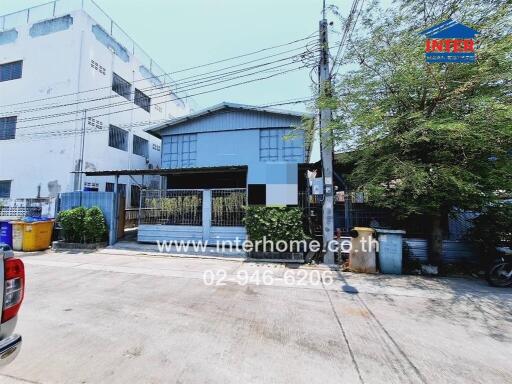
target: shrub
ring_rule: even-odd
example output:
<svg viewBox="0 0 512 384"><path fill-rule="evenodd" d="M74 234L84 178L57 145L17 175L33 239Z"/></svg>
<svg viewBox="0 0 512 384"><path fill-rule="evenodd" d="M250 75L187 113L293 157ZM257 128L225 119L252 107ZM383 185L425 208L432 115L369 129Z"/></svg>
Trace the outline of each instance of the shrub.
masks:
<svg viewBox="0 0 512 384"><path fill-rule="evenodd" d="M263 237L274 242L281 240L288 242L294 240L299 240L308 239L303 229L302 210L298 208L288 207L248 207L246 210L246 216L244 220L249 237L253 241L263 240Z"/></svg>
<svg viewBox="0 0 512 384"><path fill-rule="evenodd" d="M105 240L107 233L107 229L103 213L98 207L92 207L87 210L85 215L84 222L84 231L85 239L86 243L96 243Z"/></svg>
<svg viewBox="0 0 512 384"><path fill-rule="evenodd" d="M58 214L57 221L62 229L64 240L71 243L90 243L102 241L106 235L106 226L104 217L101 211L98 207L94 207L87 209L83 207L78 207L68 210L62 211Z"/></svg>
<svg viewBox="0 0 512 384"><path fill-rule="evenodd" d="M57 220L62 229L65 241L75 243L81 243L85 241L84 234L84 220L86 212L86 209L82 207L79 207L64 211L63 211L58 214Z"/></svg>

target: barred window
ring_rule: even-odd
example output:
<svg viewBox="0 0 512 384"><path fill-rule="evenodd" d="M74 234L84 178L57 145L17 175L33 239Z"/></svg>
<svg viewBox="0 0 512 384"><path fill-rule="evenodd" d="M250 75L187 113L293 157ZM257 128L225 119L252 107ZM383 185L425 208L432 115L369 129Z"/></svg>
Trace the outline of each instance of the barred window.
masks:
<svg viewBox="0 0 512 384"><path fill-rule="evenodd" d="M140 107L148 112L150 112L151 102L151 98L138 89L135 89L135 96L134 103Z"/></svg>
<svg viewBox="0 0 512 384"><path fill-rule="evenodd" d="M191 167L195 166L197 153L197 134L184 134L182 135L172 135L170 144L171 148L171 154L170 152L171 162L171 168L187 167Z"/></svg>
<svg viewBox="0 0 512 384"><path fill-rule="evenodd" d="M23 61L15 61L17 62L13 62L0 65L0 82L12 80L19 79L22 77L22 65Z"/></svg>
<svg viewBox="0 0 512 384"><path fill-rule="evenodd" d="M274 128L270 129L260 129L260 161L293 161L300 162L304 161L304 140L302 134L294 133L292 128Z"/></svg>
<svg viewBox="0 0 512 384"><path fill-rule="evenodd" d="M148 156L148 146L149 148L148 140L142 138L134 134L133 139L133 153L147 158Z"/></svg>
<svg viewBox="0 0 512 384"><path fill-rule="evenodd" d="M109 127L109 141L108 146L125 151L129 150L128 149L128 132L118 127L111 125Z"/></svg>
<svg viewBox="0 0 512 384"><path fill-rule="evenodd" d="M0 180L0 198L8 198L10 197L11 189L11 185L12 181L10 180Z"/></svg>
<svg viewBox="0 0 512 384"><path fill-rule="evenodd" d="M139 186L137 185L131 185L130 203L131 207L133 207L138 208L140 205L140 200L141 190Z"/></svg>
<svg viewBox="0 0 512 384"><path fill-rule="evenodd" d="M115 183L107 182L106 183L105 188L105 192L115 192ZM120 184L119 182L118 187L118 191L121 196L126 196L126 185L124 184Z"/></svg>
<svg viewBox="0 0 512 384"><path fill-rule="evenodd" d="M131 100L131 84L116 74L114 73L113 75L112 90L124 97L128 100Z"/></svg>
<svg viewBox="0 0 512 384"><path fill-rule="evenodd" d="M17 116L12 116L10 117L6 117L0 118L0 140L10 140L15 139L16 126L17 120Z"/></svg>

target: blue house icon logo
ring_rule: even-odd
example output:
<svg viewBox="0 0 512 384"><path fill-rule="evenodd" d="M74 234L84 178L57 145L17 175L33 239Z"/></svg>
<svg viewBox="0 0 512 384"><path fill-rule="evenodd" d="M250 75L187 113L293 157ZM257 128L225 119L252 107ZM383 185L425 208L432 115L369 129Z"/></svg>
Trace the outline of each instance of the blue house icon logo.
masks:
<svg viewBox="0 0 512 384"><path fill-rule="evenodd" d="M419 33L426 37L425 46L425 58L428 63L472 63L476 61L476 57L474 49L474 36L480 32L450 19L425 30Z"/></svg>

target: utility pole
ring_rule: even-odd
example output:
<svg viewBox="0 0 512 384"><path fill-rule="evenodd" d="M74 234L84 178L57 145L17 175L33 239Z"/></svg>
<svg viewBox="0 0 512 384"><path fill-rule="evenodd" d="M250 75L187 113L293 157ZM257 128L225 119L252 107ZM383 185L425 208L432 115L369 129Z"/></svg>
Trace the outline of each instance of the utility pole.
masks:
<svg viewBox="0 0 512 384"><path fill-rule="evenodd" d="M333 251L328 249L328 244L333 240L334 234L334 225L333 214L334 210L333 187L333 136L329 125L331 120L332 114L331 110L327 108L320 108L320 137L321 151L322 169L324 188L324 195L322 211L322 221L324 252L324 264L334 264L335 262ZM319 27L320 50L319 79L320 95L328 98L331 94L331 82L329 64L328 27L326 16L325 0L323 2L323 18L320 22Z"/></svg>

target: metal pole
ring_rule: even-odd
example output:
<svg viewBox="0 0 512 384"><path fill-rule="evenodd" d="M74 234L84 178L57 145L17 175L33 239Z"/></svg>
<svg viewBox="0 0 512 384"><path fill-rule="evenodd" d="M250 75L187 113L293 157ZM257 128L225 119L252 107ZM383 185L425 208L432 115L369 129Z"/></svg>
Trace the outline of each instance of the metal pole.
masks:
<svg viewBox="0 0 512 384"><path fill-rule="evenodd" d="M320 111L320 137L324 187L324 197L322 211L322 219L324 251L324 264L335 264L334 253L327 248L334 236L334 221L333 214L334 210L333 191L333 138L331 130L329 126L331 119L331 110L323 107ZM325 2L324 0L323 18L320 22L320 47L321 45L319 76L320 94L326 96L331 96L331 82L329 70L328 26L325 16Z"/></svg>
<svg viewBox="0 0 512 384"><path fill-rule="evenodd" d="M87 111L88 110L84 110L83 113L83 120L82 124L81 141L80 157L79 182L79 187L78 185L80 192L83 188L83 176L84 166L83 168L84 160L85 138L86 129Z"/></svg>

